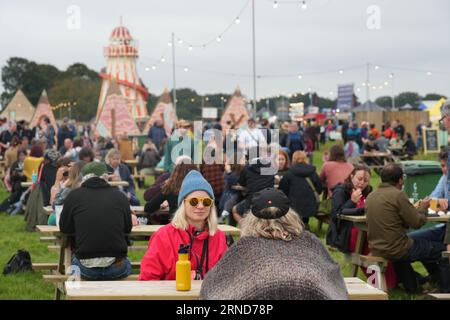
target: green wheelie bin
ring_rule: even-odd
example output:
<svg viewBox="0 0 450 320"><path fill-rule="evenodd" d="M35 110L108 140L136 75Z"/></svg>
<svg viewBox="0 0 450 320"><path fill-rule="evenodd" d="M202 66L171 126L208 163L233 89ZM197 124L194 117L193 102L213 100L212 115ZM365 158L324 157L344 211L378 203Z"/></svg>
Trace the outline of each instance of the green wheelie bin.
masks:
<svg viewBox="0 0 450 320"><path fill-rule="evenodd" d="M419 161L401 161L404 173L406 176L404 183L404 191L408 196L409 198L414 199L414 203L421 199L422 199L429 195L433 191L442 175L442 170L438 161L427 161L423 160Z"/></svg>

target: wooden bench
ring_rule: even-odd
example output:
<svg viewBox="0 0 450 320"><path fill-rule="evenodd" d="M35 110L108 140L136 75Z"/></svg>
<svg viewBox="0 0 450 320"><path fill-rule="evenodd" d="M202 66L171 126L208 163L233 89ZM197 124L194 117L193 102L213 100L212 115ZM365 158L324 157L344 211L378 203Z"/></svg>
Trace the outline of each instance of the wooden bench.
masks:
<svg viewBox="0 0 450 320"><path fill-rule="evenodd" d="M51 236L47 237L40 237L40 242L47 242L54 243L58 240L56 239L58 238Z"/></svg>
<svg viewBox="0 0 450 320"><path fill-rule="evenodd" d="M450 258L450 251L446 251L442 253L442 257L446 258Z"/></svg>
<svg viewBox="0 0 450 320"><path fill-rule="evenodd" d="M53 275L43 275L43 279L45 282L57 284L61 284L65 282L66 281L68 281L71 276L72 275L51 274ZM127 277L122 279L114 280L117 281L137 281L140 275L136 274L132 274ZM82 279L81 279L81 281L87 281Z"/></svg>
<svg viewBox="0 0 450 320"><path fill-rule="evenodd" d="M148 246L144 245L134 245L128 247L128 251L146 251L148 248ZM59 245L49 245L48 248L49 251L52 252L60 252L61 246Z"/></svg>
<svg viewBox="0 0 450 320"><path fill-rule="evenodd" d="M434 293L436 294L428 294L428 296L430 299L437 300L450 300L450 294L438 293Z"/></svg>
<svg viewBox="0 0 450 320"><path fill-rule="evenodd" d="M330 224L331 219L331 215L326 213L318 212L315 216L315 217L318 221L318 227L319 233L322 229L322 227L323 223L328 224Z"/></svg>
<svg viewBox="0 0 450 320"><path fill-rule="evenodd" d="M56 263L33 263L32 266L33 270L57 270L58 266L58 264ZM133 269L140 269L141 262L131 262L131 265Z"/></svg>

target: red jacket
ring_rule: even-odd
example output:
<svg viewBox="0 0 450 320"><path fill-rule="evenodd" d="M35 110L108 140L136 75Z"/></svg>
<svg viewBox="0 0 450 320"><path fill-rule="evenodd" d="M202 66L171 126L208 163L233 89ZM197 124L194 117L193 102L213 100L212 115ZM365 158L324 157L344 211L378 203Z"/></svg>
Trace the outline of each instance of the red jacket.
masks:
<svg viewBox="0 0 450 320"><path fill-rule="evenodd" d="M221 230L217 230L214 236L210 236L206 230L194 237L191 236L195 234L195 228L190 224L188 230L177 229L170 223L154 233L149 242L148 250L145 254L141 263L139 280L176 280L176 263L178 260L178 252L181 244L188 245L193 237L192 247L189 252L191 264L192 276L195 276L195 271L200 262L205 239L209 237L208 244L208 256L203 265L202 271L203 275L206 273L206 261L208 261L208 270L211 270L223 255L227 248L225 235Z"/></svg>

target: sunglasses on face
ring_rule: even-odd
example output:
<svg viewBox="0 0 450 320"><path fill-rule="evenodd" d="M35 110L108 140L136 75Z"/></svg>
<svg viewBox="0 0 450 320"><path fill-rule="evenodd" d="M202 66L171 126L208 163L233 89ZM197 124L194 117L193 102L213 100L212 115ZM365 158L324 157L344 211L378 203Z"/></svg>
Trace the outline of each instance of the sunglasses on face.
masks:
<svg viewBox="0 0 450 320"><path fill-rule="evenodd" d="M204 207L209 207L212 205L213 201L211 198L206 198L192 197L194 198L186 199L187 202L193 207L198 207L198 206L201 201Z"/></svg>

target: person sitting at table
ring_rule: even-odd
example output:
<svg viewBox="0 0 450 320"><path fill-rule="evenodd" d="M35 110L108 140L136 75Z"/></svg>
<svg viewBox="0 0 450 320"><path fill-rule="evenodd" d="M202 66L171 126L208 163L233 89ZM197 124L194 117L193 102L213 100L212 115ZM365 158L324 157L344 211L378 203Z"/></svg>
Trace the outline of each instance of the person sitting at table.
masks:
<svg viewBox="0 0 450 320"><path fill-rule="evenodd" d="M83 161L76 161L78 162L68 164L70 166L62 166L58 169L57 173L57 177L54 185L51 190L51 197L50 204L54 210L56 206L62 206L65 200L71 191L75 189L80 187L82 179L82 175L81 171L84 166L87 163ZM49 217L48 221L48 225L56 225L56 215L54 211ZM64 181L62 180L65 175L68 178Z"/></svg>
<svg viewBox="0 0 450 320"><path fill-rule="evenodd" d="M281 149L280 149L278 153L278 171L275 177L275 183L278 184L284 175L285 174L287 173L290 166L290 160L289 156L287 152Z"/></svg>
<svg viewBox="0 0 450 320"><path fill-rule="evenodd" d="M448 187L447 178L448 168L447 164L448 158L448 149L443 149L445 150L441 150L438 156L442 172L443 173L436 186L429 196L431 198L438 198L438 206L440 210L444 211L448 211Z"/></svg>
<svg viewBox="0 0 450 320"><path fill-rule="evenodd" d="M197 170L191 170L184 179L177 200L178 208L171 222L157 230L150 239L148 248L141 262L139 280L176 280L176 265L180 245L189 245L189 258L195 279L204 279L205 274L214 267L227 249L225 234L218 228L216 208L214 202L214 194L211 186Z"/></svg>
<svg viewBox="0 0 450 320"><path fill-rule="evenodd" d="M250 210L242 220L241 239L232 246L228 250L216 265L206 276L202 283L200 294L200 299L207 300L227 299L232 300L270 300L275 299L290 300L348 300L347 290L338 265L332 258L320 240L304 229L297 213L289 207L289 200L282 191L271 188L267 188L255 193L252 199Z"/></svg>
<svg viewBox="0 0 450 320"><path fill-rule="evenodd" d="M345 156L348 162L352 163L356 163L357 159L360 155L360 148L358 144L355 141L353 136L349 136L347 142L344 147Z"/></svg>
<svg viewBox="0 0 450 320"><path fill-rule="evenodd" d="M5 211L9 213L13 213L16 207L15 205L20 199L22 195L26 188L22 187L21 183L26 181L26 178L23 173L24 163L27 156L27 150L21 147L17 152L17 160L12 165L10 171L10 180L12 185L11 194L1 203L0 207L0 211Z"/></svg>
<svg viewBox="0 0 450 320"><path fill-rule="evenodd" d="M65 234L74 235L75 239L75 250L72 259L72 265L77 266L80 271L82 279L91 280L112 280L124 278L131 274L131 264L127 257L128 246L127 241L127 235L132 231L132 226L137 224L137 218L132 214L128 200L125 195L106 181L107 169L104 163L92 162L85 165L82 169L82 180L81 187L71 191L65 200L59 223L60 231Z"/></svg>
<svg viewBox="0 0 450 320"><path fill-rule="evenodd" d="M375 143L378 148L379 151L382 152L388 152L389 144L389 139L386 138L385 134L381 134L376 140Z"/></svg>
<svg viewBox="0 0 450 320"><path fill-rule="evenodd" d="M403 148L404 148L409 160L413 160L414 156L417 155L417 150L415 142L414 142L411 134L410 133L406 133L406 140L404 143Z"/></svg>
<svg viewBox="0 0 450 320"><path fill-rule="evenodd" d="M379 150L378 146L375 143L375 137L371 135L370 135L363 147L363 154L366 155L372 155ZM380 162L381 161L383 161L377 157L375 158L365 158L365 163L370 166Z"/></svg>
<svg viewBox="0 0 450 320"><path fill-rule="evenodd" d="M46 206L50 204L51 189L55 182L57 170L62 163L58 162L61 157L60 153L53 149L46 149L44 156L44 160L41 166L38 176L40 175L40 184L42 192L43 200L43 206Z"/></svg>
<svg viewBox="0 0 450 320"><path fill-rule="evenodd" d="M108 173L113 177L111 178L115 180L128 182L128 187L124 187L120 186L119 189L126 195L129 200L131 206L139 206L140 202L136 195L135 189L134 182L129 169L126 165L121 163L121 152L116 149L111 149L107 154L105 160L107 165Z"/></svg>
<svg viewBox="0 0 450 320"><path fill-rule="evenodd" d="M302 151L295 151L292 157L292 165L281 180L279 187L289 198L291 202L291 206L300 216L307 229L309 230L309 218L316 215L318 208L318 206L323 187L319 177L314 166L308 164L308 159L306 153Z"/></svg>
<svg viewBox="0 0 450 320"><path fill-rule="evenodd" d="M332 197L332 189L339 183L343 183L345 179L349 176L353 169L353 165L347 162L344 151L342 145L334 145L330 148L328 161L324 163L321 169L320 176L321 181L326 187L328 191L328 197Z"/></svg>
<svg viewBox="0 0 450 320"><path fill-rule="evenodd" d="M382 257L393 262L396 273L408 293L420 293L421 276L412 269L411 263L420 260L427 270L431 278L439 279L441 293L450 293L450 267L448 258L442 258L442 252L447 250L444 242L445 228L433 228L407 233L408 228L417 229L424 225L427 220L426 216L430 201L428 198L422 200L417 209L411 204L406 194L402 191L404 176L402 168L395 164L386 164L381 173L381 183L378 189L367 198L366 209L369 247L374 255Z"/></svg>
<svg viewBox="0 0 450 320"><path fill-rule="evenodd" d="M159 192L156 193L145 205L144 210L147 214L150 220L156 221L159 224L167 224L177 210L178 208L178 197L182 184L183 180L190 171L198 169L197 165L188 163L180 163L175 165L173 171L170 176L162 185ZM156 216L156 213L161 210L161 207L166 201L168 205L168 214L160 215Z"/></svg>
<svg viewBox="0 0 450 320"><path fill-rule="evenodd" d="M239 185L247 188L247 193L244 200L243 200L233 207L232 212L234 220L238 223L250 207L251 199L254 193L269 187L274 187L275 179L275 173L270 174L273 168L270 158L254 157L257 153L255 149L259 147L250 148L249 157L253 157L245 167L241 173L238 182ZM264 154L261 147L260 147L258 151Z"/></svg>
<svg viewBox="0 0 450 320"><path fill-rule="evenodd" d="M404 144L404 143L400 136L398 135L396 135L396 136L390 139L389 144L391 148L397 148L402 149Z"/></svg>
<svg viewBox="0 0 450 320"><path fill-rule="evenodd" d="M231 221L232 217L233 216L229 214L232 212L232 208L240 201L241 197L241 193L237 190L233 189L233 186L238 184L238 181L241 173L245 166L241 164L226 164L225 167L225 175L224 179L225 183L224 191L222 194L219 204L219 209L221 213L219 219L219 223L223 223L226 218L229 217L229 224L235 224L235 221Z"/></svg>
<svg viewBox="0 0 450 320"><path fill-rule="evenodd" d="M83 161L87 163L95 161L95 154L93 149L88 147L83 147L80 151L78 155L80 161Z"/></svg>
<svg viewBox="0 0 450 320"><path fill-rule="evenodd" d="M331 221L327 232L326 239L327 244L337 248L343 252L354 252L358 230L354 227L352 222L340 219L340 215L364 215L365 200L373 188L369 185L370 177L370 169L364 165L355 165L352 171L342 184L338 184L333 188Z"/></svg>

